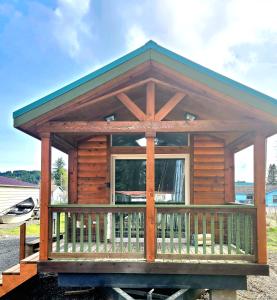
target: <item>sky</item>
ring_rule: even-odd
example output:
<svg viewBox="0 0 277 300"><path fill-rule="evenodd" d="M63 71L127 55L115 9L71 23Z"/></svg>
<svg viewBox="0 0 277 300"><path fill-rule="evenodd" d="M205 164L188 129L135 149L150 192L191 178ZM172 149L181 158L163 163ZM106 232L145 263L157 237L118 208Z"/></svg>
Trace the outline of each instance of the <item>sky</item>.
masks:
<svg viewBox="0 0 277 300"><path fill-rule="evenodd" d="M141 46L151 38L161 45L211 69L258 90L271 96L277 98L277 20L276 16L277 0L230 0L226 1L218 0L127 0L97 0L0 0L0 143L0 171L20 169L40 169L40 142L29 136L13 128L12 119L13 111L89 73L124 54ZM253 149L249 148L236 155L236 180L252 181ZM277 163L277 134L268 140L267 163ZM53 161L61 154L57 151L53 151Z"/></svg>

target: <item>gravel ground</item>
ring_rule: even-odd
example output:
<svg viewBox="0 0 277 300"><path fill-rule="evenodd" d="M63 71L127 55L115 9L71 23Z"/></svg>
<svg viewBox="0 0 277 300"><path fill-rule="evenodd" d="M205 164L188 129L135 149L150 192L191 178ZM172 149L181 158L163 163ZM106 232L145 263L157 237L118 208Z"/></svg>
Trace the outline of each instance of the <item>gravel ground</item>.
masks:
<svg viewBox="0 0 277 300"><path fill-rule="evenodd" d="M238 291L238 299L241 300L251 299L268 300L270 299L275 300L277 299L277 253L272 251L269 255L270 275L269 277L265 276L248 276L248 290L246 291Z"/></svg>
<svg viewBox="0 0 277 300"><path fill-rule="evenodd" d="M19 238L17 237L5 237L1 236L0 239L0 273L5 270L15 265L19 262ZM30 241L38 237L28 237L26 241Z"/></svg>

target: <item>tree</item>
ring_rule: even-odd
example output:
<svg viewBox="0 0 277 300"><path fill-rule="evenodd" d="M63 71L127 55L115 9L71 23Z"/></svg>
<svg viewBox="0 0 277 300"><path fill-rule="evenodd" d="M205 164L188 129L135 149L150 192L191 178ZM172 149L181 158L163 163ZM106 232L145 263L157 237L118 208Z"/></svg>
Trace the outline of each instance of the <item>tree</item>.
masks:
<svg viewBox="0 0 277 300"><path fill-rule="evenodd" d="M54 166L53 177L55 185L56 185L63 188L65 190L66 190L67 184L67 172L65 168L65 163L63 159L63 158L60 157L55 161Z"/></svg>
<svg viewBox="0 0 277 300"><path fill-rule="evenodd" d="M277 168L275 164L270 164L268 169L267 184L272 184L270 185L277 184Z"/></svg>

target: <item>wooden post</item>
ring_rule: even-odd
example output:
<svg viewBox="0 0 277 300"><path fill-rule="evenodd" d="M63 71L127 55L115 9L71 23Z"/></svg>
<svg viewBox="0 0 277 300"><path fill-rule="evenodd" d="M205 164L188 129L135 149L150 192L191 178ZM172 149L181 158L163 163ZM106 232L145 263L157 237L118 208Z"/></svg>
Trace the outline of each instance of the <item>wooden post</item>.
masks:
<svg viewBox="0 0 277 300"><path fill-rule="evenodd" d="M155 138L154 136L146 135L147 141L147 146L146 153L147 151L146 170L146 233L145 231L146 237L146 256L147 262L152 262L155 260L156 248L156 238L155 229L156 225L155 210L155 163L154 142Z"/></svg>
<svg viewBox="0 0 277 300"><path fill-rule="evenodd" d="M225 149L225 202L235 202L234 179L234 152L232 152L227 146Z"/></svg>
<svg viewBox="0 0 277 300"><path fill-rule="evenodd" d="M51 139L49 133L41 134L41 172L40 195L40 260L48 260L48 251L50 246L49 239L49 232L51 232L51 228L48 227L52 225L49 221L49 214L48 209L51 199Z"/></svg>
<svg viewBox="0 0 277 300"><path fill-rule="evenodd" d="M155 142L156 132L146 132L147 145L146 146L146 201L146 229L145 233L146 235L146 258L147 262L152 262L155 260L156 252L156 227L155 204ZM147 85L146 94L146 114L148 120L154 120L155 116L155 86L153 82L149 82Z"/></svg>
<svg viewBox="0 0 277 300"><path fill-rule="evenodd" d="M26 223L24 223L20 225L20 248L19 259L20 261L25 258L25 252L26 236Z"/></svg>
<svg viewBox="0 0 277 300"><path fill-rule="evenodd" d="M69 170L68 175L68 202L71 204L77 203L78 199L78 194L77 183L78 177L77 179L78 167L78 150L76 149L74 149L70 151L68 157L68 161L69 167L68 165Z"/></svg>
<svg viewBox="0 0 277 300"><path fill-rule="evenodd" d="M266 140L264 136L260 134L255 135L254 148L254 199L257 210L257 262L260 264L267 264L267 249L266 226L266 218L265 195L265 182L266 160Z"/></svg>

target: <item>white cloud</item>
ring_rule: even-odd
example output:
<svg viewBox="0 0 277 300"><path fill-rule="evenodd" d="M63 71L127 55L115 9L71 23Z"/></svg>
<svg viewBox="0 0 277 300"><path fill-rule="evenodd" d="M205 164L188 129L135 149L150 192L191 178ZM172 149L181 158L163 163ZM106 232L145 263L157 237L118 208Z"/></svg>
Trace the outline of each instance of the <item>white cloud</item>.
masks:
<svg viewBox="0 0 277 300"><path fill-rule="evenodd" d="M132 25L134 26L130 27L127 33L127 51L130 51L135 49L141 46L147 42L147 38L145 34L142 29L138 26L136 25Z"/></svg>
<svg viewBox="0 0 277 300"><path fill-rule="evenodd" d="M67 52L73 58L77 58L83 50L82 47L85 46L82 42L83 39L90 39L92 35L90 26L90 22L86 22L85 17L88 15L90 7L90 0L58 0L58 5L54 12L55 16L54 21L54 33L56 38L63 50Z"/></svg>

